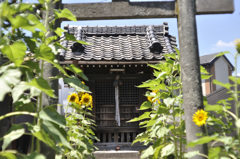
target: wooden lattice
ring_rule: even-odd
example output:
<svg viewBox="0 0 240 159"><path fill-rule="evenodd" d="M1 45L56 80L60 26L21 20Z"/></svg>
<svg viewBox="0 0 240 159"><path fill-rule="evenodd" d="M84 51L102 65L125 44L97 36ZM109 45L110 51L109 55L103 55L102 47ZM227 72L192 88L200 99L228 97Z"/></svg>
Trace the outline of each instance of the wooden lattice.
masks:
<svg viewBox="0 0 240 159"><path fill-rule="evenodd" d="M96 81L95 84L95 94L96 116L96 121L98 126L102 127L110 127L108 126L114 127L116 126L115 117L115 89L113 85L113 81ZM120 112L121 127L127 127L138 126L138 123L127 123L125 122L139 115L137 109L139 105L139 90L135 86L139 84L139 82L133 81L122 81L122 85L119 86L119 90Z"/></svg>

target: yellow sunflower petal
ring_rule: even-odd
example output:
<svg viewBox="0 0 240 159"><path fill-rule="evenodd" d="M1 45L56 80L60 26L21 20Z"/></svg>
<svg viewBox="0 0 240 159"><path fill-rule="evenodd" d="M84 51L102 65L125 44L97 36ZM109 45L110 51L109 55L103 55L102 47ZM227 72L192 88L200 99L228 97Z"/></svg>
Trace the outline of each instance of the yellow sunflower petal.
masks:
<svg viewBox="0 0 240 159"><path fill-rule="evenodd" d="M69 95L67 99L68 99L68 102L73 103L77 103L79 100L79 98L77 94L75 93L73 93Z"/></svg>
<svg viewBox="0 0 240 159"><path fill-rule="evenodd" d="M82 95L81 99L81 103L87 106L88 106L92 104L92 96L87 93L86 93Z"/></svg>
<svg viewBox="0 0 240 159"><path fill-rule="evenodd" d="M205 124L208 117L207 115L207 111L206 113L205 111L201 109L202 110L198 110L193 116L193 121L197 126L201 126Z"/></svg>
<svg viewBox="0 0 240 159"><path fill-rule="evenodd" d="M234 41L236 46L236 50L237 50L239 54L240 52L240 39L237 39Z"/></svg>

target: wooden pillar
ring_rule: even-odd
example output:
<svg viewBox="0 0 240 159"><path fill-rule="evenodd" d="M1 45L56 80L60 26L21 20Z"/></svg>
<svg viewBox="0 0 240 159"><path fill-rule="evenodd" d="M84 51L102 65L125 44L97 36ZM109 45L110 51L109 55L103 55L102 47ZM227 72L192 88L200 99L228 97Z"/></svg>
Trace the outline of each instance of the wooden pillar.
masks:
<svg viewBox="0 0 240 159"><path fill-rule="evenodd" d="M7 94L2 102L0 102L0 116L4 115L11 112L12 110L12 99L10 95L8 94ZM2 120L0 120L0 138L2 138L10 128L11 126L11 117L7 117L9 118L6 118ZM3 142L1 140L0 142L0 151L2 150L2 146Z"/></svg>
<svg viewBox="0 0 240 159"><path fill-rule="evenodd" d="M187 136L187 143L194 140L198 138L196 135L198 133L204 133L205 131L204 127L198 127L193 121L192 117L195 112L199 109L203 109L203 101L201 84L200 71L200 66L198 48L198 44L196 24L195 13L196 15L196 7L195 0L178 0L178 30L179 34L180 52L180 57L181 71L183 91L183 98L184 100L183 104L185 112L185 121ZM203 154L207 154L207 144L196 146L193 148L188 148L188 152L191 151L198 151ZM195 156L194 159L203 159L206 157L200 156Z"/></svg>

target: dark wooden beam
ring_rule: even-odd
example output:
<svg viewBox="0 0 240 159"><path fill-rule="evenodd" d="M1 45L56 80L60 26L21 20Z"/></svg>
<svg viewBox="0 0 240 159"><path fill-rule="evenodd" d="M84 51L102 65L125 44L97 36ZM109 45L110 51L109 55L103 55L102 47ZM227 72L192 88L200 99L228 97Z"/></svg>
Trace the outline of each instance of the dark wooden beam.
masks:
<svg viewBox="0 0 240 159"><path fill-rule="evenodd" d="M76 16L78 20L91 20L112 19L130 19L153 18L170 18L177 17L176 7L176 2L172 1L173 2L129 2L126 0L115 0L114 2L108 3L83 3L63 4L63 8L67 8ZM196 0L197 12L196 14L214 14L231 13L234 11L234 7L233 0Z"/></svg>
<svg viewBox="0 0 240 159"><path fill-rule="evenodd" d="M136 65L143 64L141 65L148 64L156 64L160 62L158 61L77 61L77 64L86 65ZM70 61L60 61L59 63L63 65L66 64L72 64L75 62L72 60L68 60Z"/></svg>

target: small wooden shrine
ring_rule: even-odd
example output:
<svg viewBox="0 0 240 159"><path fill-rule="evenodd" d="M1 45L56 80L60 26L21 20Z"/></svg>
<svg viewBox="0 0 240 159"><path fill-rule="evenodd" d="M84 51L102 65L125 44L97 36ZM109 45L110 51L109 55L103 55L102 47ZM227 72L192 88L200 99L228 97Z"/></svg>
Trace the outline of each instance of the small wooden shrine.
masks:
<svg viewBox="0 0 240 159"><path fill-rule="evenodd" d="M119 146L121 150L126 149L133 149L138 147L130 147L132 142L138 133L139 133L143 130L139 128L139 123L128 123L129 120L142 114L143 112L138 110L143 102L148 99L144 96L146 90L135 87L145 81L151 78L152 72L151 68L146 65L149 64L154 64L163 59L163 54L170 54L175 52L176 42L176 38L168 34L168 27L167 23L163 23L163 25L151 26L98 26L94 27L90 26L65 26L66 33L75 35L76 39L90 43L92 45L83 45L78 43L74 43L70 41L63 41L61 44L70 50L62 50L61 55L61 64L65 65L73 63L83 70L89 79L86 83L89 87L93 97L93 114L96 120L96 134L100 141L94 144L98 147L105 150L114 149Z"/></svg>

